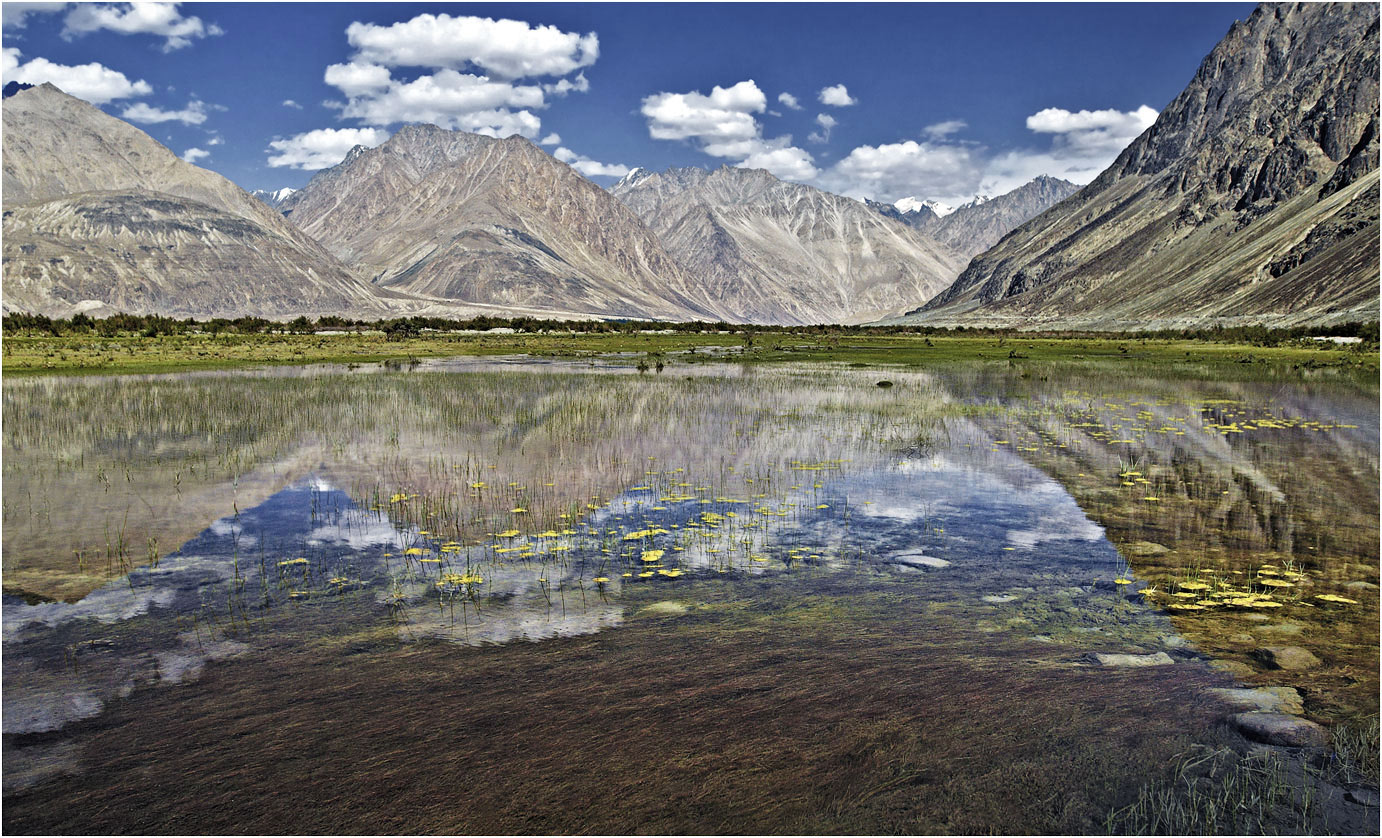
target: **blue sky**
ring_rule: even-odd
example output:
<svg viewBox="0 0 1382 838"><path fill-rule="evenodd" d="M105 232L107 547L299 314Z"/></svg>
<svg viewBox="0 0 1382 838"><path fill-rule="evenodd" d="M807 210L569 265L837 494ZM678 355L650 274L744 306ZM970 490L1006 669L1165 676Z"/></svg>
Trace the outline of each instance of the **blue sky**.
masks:
<svg viewBox="0 0 1382 838"><path fill-rule="evenodd" d="M355 142L377 146L403 123L426 122L501 136L519 132L603 185L631 167L748 165L844 194L892 201L909 195L955 204L979 193L999 194L1044 173L1088 183L1184 87L1208 52L1252 3L1113 4L667 4L161 3L111 4L4 3L4 81L50 82L134 123L181 155L250 189L302 186L320 167L334 165Z"/></svg>

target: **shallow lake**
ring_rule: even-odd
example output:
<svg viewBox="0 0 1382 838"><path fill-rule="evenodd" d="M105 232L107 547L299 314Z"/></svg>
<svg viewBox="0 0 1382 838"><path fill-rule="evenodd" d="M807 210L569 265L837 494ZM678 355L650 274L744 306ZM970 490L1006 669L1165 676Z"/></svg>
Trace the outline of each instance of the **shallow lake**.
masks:
<svg viewBox="0 0 1382 838"><path fill-rule="evenodd" d="M1093 832L1177 753L1234 739L1211 689L1239 684L1297 687L1311 719L1340 724L1378 713L1378 396L1376 384L1302 371L1290 381L1200 380L1193 369L1169 378L1093 365L919 369L673 363L657 375L612 365L501 359L158 376L6 379L4 394L4 825L7 832L498 833ZM1300 646L1320 659L1308 672L1267 669L1256 650ZM1103 665L1098 655L1130 655L1145 666Z"/></svg>

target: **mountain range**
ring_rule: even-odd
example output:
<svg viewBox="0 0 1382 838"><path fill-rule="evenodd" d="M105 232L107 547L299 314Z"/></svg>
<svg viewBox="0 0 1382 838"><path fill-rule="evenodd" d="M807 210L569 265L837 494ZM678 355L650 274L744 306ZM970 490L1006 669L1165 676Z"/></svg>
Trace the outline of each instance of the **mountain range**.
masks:
<svg viewBox="0 0 1382 838"><path fill-rule="evenodd" d="M916 323L1121 329L1205 325L1328 323L1378 319L1378 7L1373 4L1265 4L1231 30L1203 62L1189 85L1117 159L1085 189L1017 228L971 263L955 283L904 321Z"/></svg>
<svg viewBox="0 0 1382 838"><path fill-rule="evenodd" d="M314 240L222 176L187 163L140 130L47 83L11 94L3 105L3 310L66 315L82 310L98 315L117 311L185 316L276 316L286 312L322 314L365 313L380 317L387 309L379 295L345 269Z"/></svg>
<svg viewBox="0 0 1382 838"><path fill-rule="evenodd" d="M965 262L994 246L1009 231L1077 192L1081 186L1062 179L1042 175L1017 189L994 198L978 196L954 209L934 201L919 201L914 198L907 198L890 205L871 201L865 202L880 213L900 220L946 246Z"/></svg>
<svg viewBox="0 0 1382 838"><path fill-rule="evenodd" d="M588 316L718 320L729 318L702 303L686 274L653 234L610 194L520 136L498 139L425 125L409 125L376 148L355 147L339 165L321 172L280 206L293 221L366 280L386 288L464 302L510 305Z"/></svg>
<svg viewBox="0 0 1382 838"><path fill-rule="evenodd" d="M909 197L890 205L846 198L749 168L634 170L606 191L519 135L502 139L410 124L376 148L357 147L302 188L248 193L223 177L182 160L142 131L52 86L6 85L3 112L3 310L62 315L123 311L184 317L338 315L367 319L413 314L658 319L790 324L887 322L1037 328L1135 329L1256 323L1276 326L1378 319L1378 9L1375 4L1266 4L1228 31L1182 93L1086 188L1044 175L1012 192L955 207Z"/></svg>
<svg viewBox="0 0 1382 838"><path fill-rule="evenodd" d="M963 264L952 252L902 223L874 212L860 202L802 185L782 181L765 171L724 166L718 169L676 168L657 174L638 168L611 187L611 193L635 212L698 281L701 290L713 304L751 322L798 324L866 322L906 310L909 300L928 299L951 282Z"/></svg>

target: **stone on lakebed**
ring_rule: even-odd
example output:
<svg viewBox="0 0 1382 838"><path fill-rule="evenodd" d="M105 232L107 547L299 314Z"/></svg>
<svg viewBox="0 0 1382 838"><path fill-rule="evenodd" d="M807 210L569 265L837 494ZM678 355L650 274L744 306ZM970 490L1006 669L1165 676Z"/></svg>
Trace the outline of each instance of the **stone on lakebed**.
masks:
<svg viewBox="0 0 1382 838"><path fill-rule="evenodd" d="M1163 651L1149 654L1091 653L1092 662L1101 666L1116 667L1142 667L1174 664L1175 660Z"/></svg>
<svg viewBox="0 0 1382 838"><path fill-rule="evenodd" d="M1275 713L1298 714L1303 712L1303 701L1298 691L1291 687L1265 687L1261 688L1214 688L1207 691L1238 711L1253 711Z"/></svg>
<svg viewBox="0 0 1382 838"><path fill-rule="evenodd" d="M1274 745L1293 747L1326 747L1330 741L1330 736L1327 730L1314 722L1291 715L1281 713L1252 711L1235 714L1229 718L1231 723L1248 738Z"/></svg>
<svg viewBox="0 0 1382 838"><path fill-rule="evenodd" d="M1306 649L1296 646L1261 647L1253 652L1254 657L1269 668L1289 670L1304 670L1318 667L1322 663L1319 658Z"/></svg>

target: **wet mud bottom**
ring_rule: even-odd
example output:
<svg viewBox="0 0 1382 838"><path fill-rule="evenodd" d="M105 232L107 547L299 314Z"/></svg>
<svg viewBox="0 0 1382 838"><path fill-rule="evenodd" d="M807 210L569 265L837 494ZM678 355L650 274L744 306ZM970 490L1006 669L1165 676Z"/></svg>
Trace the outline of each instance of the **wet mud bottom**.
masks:
<svg viewBox="0 0 1382 838"><path fill-rule="evenodd" d="M303 644L301 635L267 639L255 653L209 664L200 681L175 687L146 687L111 703L103 715L65 728L71 771L5 797L4 828L13 833L980 833L1093 832L1171 758L1196 743L1232 739L1206 689L1226 682L1199 660L1142 668L1090 667L1062 646L965 627L935 608L924 588L905 576L835 574L827 580L804 573L774 580L689 580L626 600L632 614L618 631L485 648L426 642L406 645L380 632ZM51 733L6 737L6 750L40 746Z"/></svg>

